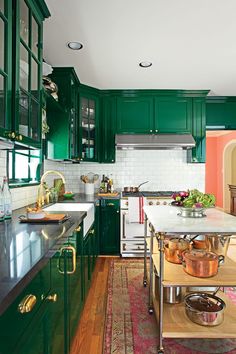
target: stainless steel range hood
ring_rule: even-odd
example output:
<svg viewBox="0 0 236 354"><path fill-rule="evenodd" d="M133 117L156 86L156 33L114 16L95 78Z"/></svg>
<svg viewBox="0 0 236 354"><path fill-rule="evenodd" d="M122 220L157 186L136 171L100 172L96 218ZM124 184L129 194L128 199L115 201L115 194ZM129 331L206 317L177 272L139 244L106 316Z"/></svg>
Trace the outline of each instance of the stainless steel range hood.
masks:
<svg viewBox="0 0 236 354"><path fill-rule="evenodd" d="M147 150L168 149L189 149L194 148L196 144L194 139L191 134L157 134L153 135L149 134L118 134L115 139L116 147L117 149L121 149L134 150L132 149L141 150Z"/></svg>

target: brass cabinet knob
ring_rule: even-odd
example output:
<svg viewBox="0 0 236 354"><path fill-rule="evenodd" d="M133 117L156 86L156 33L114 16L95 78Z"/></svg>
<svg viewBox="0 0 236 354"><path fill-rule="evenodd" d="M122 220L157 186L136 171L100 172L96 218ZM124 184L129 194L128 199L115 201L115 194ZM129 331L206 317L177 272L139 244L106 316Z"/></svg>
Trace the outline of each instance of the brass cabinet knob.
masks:
<svg viewBox="0 0 236 354"><path fill-rule="evenodd" d="M23 138L21 134L17 135L16 136L16 140L21 141L22 141Z"/></svg>
<svg viewBox="0 0 236 354"><path fill-rule="evenodd" d="M119 214L119 210L118 210L115 212Z"/></svg>
<svg viewBox="0 0 236 354"><path fill-rule="evenodd" d="M18 307L18 312L22 313L22 314L26 313L31 312L37 301L37 299L35 295L29 294L30 295L26 295L19 304Z"/></svg>
<svg viewBox="0 0 236 354"><path fill-rule="evenodd" d="M155 131L156 132L158 132L157 128Z"/></svg>
<svg viewBox="0 0 236 354"><path fill-rule="evenodd" d="M49 295L46 297L46 301L47 300L51 302L57 302L57 294L56 293L54 294Z"/></svg>
<svg viewBox="0 0 236 354"><path fill-rule="evenodd" d="M90 233L92 235L94 235L95 231L94 229L90 230L89 234Z"/></svg>
<svg viewBox="0 0 236 354"><path fill-rule="evenodd" d="M150 132L153 132L153 130L150 130Z"/></svg>
<svg viewBox="0 0 236 354"><path fill-rule="evenodd" d="M80 232L81 230L81 226L78 226L75 230L76 232Z"/></svg>

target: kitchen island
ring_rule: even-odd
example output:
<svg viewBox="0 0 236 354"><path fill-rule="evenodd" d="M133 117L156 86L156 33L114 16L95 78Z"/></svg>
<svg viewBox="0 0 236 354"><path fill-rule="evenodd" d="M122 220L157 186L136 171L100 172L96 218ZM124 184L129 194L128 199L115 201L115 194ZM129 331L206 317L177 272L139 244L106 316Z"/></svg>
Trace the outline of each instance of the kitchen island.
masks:
<svg viewBox="0 0 236 354"><path fill-rule="evenodd" d="M218 326L210 327L201 326L190 321L185 313L184 303L174 304L163 304L163 288L174 286L193 286L197 287L218 286L236 286L236 280L235 276L236 264L232 259L226 257L224 265L220 267L218 272L215 276L208 278L200 278L191 276L184 271L181 265L174 264L167 262L164 258L164 240L167 235L175 235L175 237L179 237L184 234L193 235L201 235L209 234L230 236L236 234L236 218L233 216L213 208L206 210L206 217L198 218L184 218L178 215L180 210L176 207L168 206L158 207L152 206L148 206L143 208L150 225L151 232L150 245L150 265L149 298L149 312L152 313L154 308L158 320L159 330L159 344L158 353L164 353L163 342L163 338L236 338L236 310L235 305L220 292L218 296L224 299L226 303L225 318L222 324ZM153 272L154 266L158 273L158 286L159 298L156 298L153 288ZM158 253L153 254L154 244L158 242Z"/></svg>

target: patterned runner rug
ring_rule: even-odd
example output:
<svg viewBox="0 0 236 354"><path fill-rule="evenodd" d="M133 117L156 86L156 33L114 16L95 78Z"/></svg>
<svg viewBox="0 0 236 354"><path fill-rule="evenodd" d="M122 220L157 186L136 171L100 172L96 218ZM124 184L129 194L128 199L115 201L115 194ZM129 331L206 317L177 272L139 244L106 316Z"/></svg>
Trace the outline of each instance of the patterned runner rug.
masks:
<svg viewBox="0 0 236 354"><path fill-rule="evenodd" d="M157 354L158 339L157 334L158 329L154 314L150 316L147 309L148 297L148 288L143 288L143 260L121 259L112 261L108 282L108 294L106 319L103 354ZM221 353L236 354L236 339L164 339L165 354L198 354L209 353L216 354ZM236 303L236 291L232 288L227 288L227 293L232 300Z"/></svg>

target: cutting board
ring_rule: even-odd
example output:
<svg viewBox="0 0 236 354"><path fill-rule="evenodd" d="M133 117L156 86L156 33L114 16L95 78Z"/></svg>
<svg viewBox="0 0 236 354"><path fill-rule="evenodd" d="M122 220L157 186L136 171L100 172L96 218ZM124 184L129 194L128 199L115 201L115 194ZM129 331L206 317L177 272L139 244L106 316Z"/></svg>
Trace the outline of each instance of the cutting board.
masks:
<svg viewBox="0 0 236 354"><path fill-rule="evenodd" d="M119 193L117 192L113 192L115 193L100 193L96 194L99 196L106 197L114 197L118 196Z"/></svg>
<svg viewBox="0 0 236 354"><path fill-rule="evenodd" d="M29 219L25 216L23 216L19 217L19 221L22 223L56 223L63 222L69 219L71 217L67 214L46 214L46 217L45 217L41 219Z"/></svg>

